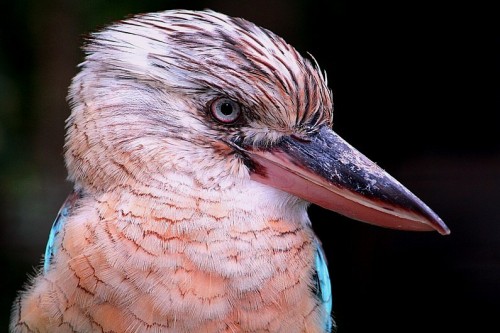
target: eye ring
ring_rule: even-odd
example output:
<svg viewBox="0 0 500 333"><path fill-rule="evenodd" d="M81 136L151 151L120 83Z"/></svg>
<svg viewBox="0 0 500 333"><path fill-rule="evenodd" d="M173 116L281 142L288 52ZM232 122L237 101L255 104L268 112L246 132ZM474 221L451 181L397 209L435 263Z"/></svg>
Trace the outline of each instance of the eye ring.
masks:
<svg viewBox="0 0 500 333"><path fill-rule="evenodd" d="M210 105L210 112L213 118L219 122L226 124L233 124L237 122L240 118L242 113L241 106L236 102L228 98L222 97L223 98L218 98L212 101Z"/></svg>

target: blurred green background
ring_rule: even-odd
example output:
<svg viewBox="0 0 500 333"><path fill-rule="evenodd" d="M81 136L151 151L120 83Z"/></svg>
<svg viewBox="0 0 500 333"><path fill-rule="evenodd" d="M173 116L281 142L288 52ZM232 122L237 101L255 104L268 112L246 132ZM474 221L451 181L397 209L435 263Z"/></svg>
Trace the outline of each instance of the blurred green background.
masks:
<svg viewBox="0 0 500 333"><path fill-rule="evenodd" d="M0 22L0 223L0 264L2 268L0 302L0 331L7 331L10 308L17 292L40 263L52 221L70 189L63 160L64 122L70 111L65 99L68 85L83 57L80 47L84 35L129 14L178 8L199 9L209 8L248 19L279 34L304 54L310 52L327 72L335 101L334 129L348 141L388 171L420 197L442 217L452 230L452 235L444 237L434 233L412 233L381 229L349 220L316 207L310 208L311 219L327 253L333 282L334 310L340 333L381 331L386 332L490 332L500 312L500 227L499 50L499 35L485 9L434 2L350 2L346 0L322 1L228 1L131 1L21 0L2 2L2 18Z"/></svg>

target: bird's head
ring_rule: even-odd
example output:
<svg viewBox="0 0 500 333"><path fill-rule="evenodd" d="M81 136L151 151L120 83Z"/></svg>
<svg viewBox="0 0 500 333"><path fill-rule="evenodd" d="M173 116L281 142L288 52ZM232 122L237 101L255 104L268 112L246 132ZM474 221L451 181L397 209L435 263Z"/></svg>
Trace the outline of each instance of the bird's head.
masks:
<svg viewBox="0 0 500 333"><path fill-rule="evenodd" d="M70 178L78 186L103 192L120 184L143 182L160 188L165 176L174 174L182 181L209 189L222 189L250 179L263 183L324 207L363 221L393 228L416 230L436 230L444 234L448 233L446 226L427 206L389 175L331 131L333 104L326 78L315 64L304 58L280 37L243 19L230 17L213 11L175 10L136 16L114 24L92 35L85 47L86 57L70 88L69 97L72 113L68 120L65 156Z"/></svg>

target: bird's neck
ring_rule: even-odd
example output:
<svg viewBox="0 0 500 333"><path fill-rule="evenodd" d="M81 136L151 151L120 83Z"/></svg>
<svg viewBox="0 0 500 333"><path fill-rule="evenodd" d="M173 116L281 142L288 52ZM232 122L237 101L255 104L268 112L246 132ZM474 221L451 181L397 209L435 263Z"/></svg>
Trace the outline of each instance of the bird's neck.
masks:
<svg viewBox="0 0 500 333"><path fill-rule="evenodd" d="M270 266L269 255L279 253L281 257L289 255L292 260L295 251L312 248L300 254L305 258L312 256L313 235L306 212L307 204L303 201L282 191L260 184L249 179L243 183L233 184L226 184L224 188L206 187L190 178L178 175L160 187L142 186L140 184L120 186L113 190L99 196L100 218L114 225L121 237L131 240L134 245L130 250L135 252L137 246L144 249L144 261L154 260L154 257L165 257L174 252L177 256L181 251L189 264L208 271L218 265L217 272L229 276L239 273L244 274L269 271L277 268ZM259 257L263 258L261 263Z"/></svg>

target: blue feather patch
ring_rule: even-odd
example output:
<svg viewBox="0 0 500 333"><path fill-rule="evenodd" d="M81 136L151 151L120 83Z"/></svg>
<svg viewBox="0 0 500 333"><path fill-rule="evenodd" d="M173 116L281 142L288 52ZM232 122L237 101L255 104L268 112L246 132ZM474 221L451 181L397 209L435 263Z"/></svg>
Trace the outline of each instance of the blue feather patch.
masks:
<svg viewBox="0 0 500 333"><path fill-rule="evenodd" d="M53 224L49 234L49 238L47 243L45 252L44 257L44 261L43 268L45 273L48 271L53 258L57 253L56 241L60 232L76 202L80 195L78 192L72 192L67 198L60 209Z"/></svg>
<svg viewBox="0 0 500 333"><path fill-rule="evenodd" d="M332 295L331 284L327 265L325 256L322 247L318 241L316 245L315 266L314 278L315 286L315 292L319 300L323 306L325 310L327 316L325 324L325 332L331 332L334 324L333 319L331 315L332 311Z"/></svg>

